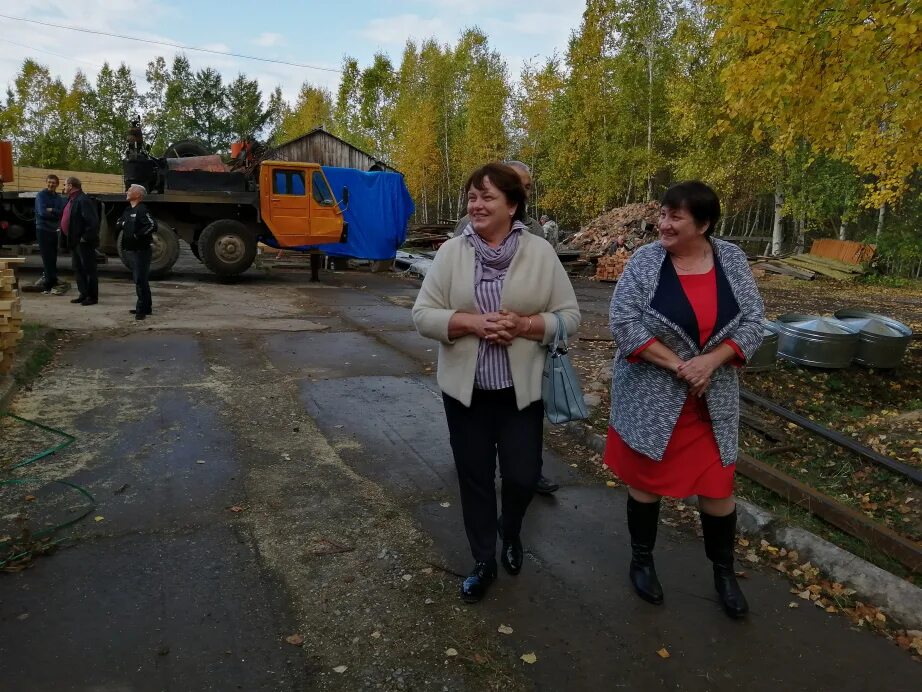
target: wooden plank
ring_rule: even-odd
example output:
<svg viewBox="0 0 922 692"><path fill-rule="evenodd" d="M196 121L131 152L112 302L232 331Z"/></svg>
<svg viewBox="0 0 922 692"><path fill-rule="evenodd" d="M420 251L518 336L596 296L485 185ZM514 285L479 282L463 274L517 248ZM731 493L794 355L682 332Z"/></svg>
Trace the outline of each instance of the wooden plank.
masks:
<svg viewBox="0 0 922 692"><path fill-rule="evenodd" d="M787 265L780 262L761 262L751 265L755 269L762 269L769 272L777 274L792 276L799 279L808 280L812 280L815 275L814 271Z"/></svg>
<svg viewBox="0 0 922 692"><path fill-rule="evenodd" d="M780 261L796 268L806 269L834 279L848 281L857 278L857 275L841 271L798 257L791 257Z"/></svg>
<svg viewBox="0 0 922 692"><path fill-rule="evenodd" d="M773 467L741 451L737 461L737 470L745 476L771 490L792 504L803 508L854 537L866 542L902 564L915 573L922 573L922 546L903 537L885 526Z"/></svg>

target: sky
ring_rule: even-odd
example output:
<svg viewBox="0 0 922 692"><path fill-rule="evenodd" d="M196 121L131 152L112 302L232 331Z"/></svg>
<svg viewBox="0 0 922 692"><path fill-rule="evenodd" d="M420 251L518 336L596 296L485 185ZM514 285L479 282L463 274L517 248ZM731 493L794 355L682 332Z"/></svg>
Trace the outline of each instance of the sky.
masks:
<svg viewBox="0 0 922 692"><path fill-rule="evenodd" d="M309 65L326 70L281 65L185 50L194 69L212 65L229 81L241 72L259 81L265 95L279 84L287 100L293 100L304 81L336 91L340 76L338 72L345 54L356 58L362 67L370 64L376 51L389 54L396 67L407 40L437 39L442 44L454 44L465 27L477 26L489 36L491 46L505 58L511 77L516 78L524 62L564 54L571 32L578 28L585 2L553 0L529 0L517 6L492 0L428 0L424 1L368 0L313 1L267 0L260 2L233 0L130 2L123 0L21 0L0 3L0 14L73 27ZM144 72L148 61L162 54L169 64L179 50L136 41L77 32L0 17L0 90L11 84L26 56L37 60L68 85L79 68L93 80L104 62L128 64L141 91L145 88Z"/></svg>

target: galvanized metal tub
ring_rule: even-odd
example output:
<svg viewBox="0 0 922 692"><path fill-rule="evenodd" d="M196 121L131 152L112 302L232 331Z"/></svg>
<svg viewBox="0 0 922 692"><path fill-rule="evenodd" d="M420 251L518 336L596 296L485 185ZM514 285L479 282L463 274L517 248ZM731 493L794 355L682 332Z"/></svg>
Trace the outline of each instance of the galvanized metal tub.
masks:
<svg viewBox="0 0 922 692"><path fill-rule="evenodd" d="M779 357L803 365L821 368L835 369L848 367L857 352L859 340L857 330L833 317L789 313L779 317L776 322L779 331L778 350Z"/></svg>
<svg viewBox="0 0 922 692"><path fill-rule="evenodd" d="M773 322L764 319L763 324L764 329L763 333L764 335L762 343L755 353L746 364L745 369L750 372L758 372L768 370L774 368L777 357L779 336L778 335L778 326Z"/></svg>
<svg viewBox="0 0 922 692"><path fill-rule="evenodd" d="M859 333L859 345L853 362L872 368L888 369L898 367L912 339L912 330L906 325L887 316L856 309L842 309L835 313L835 317Z"/></svg>

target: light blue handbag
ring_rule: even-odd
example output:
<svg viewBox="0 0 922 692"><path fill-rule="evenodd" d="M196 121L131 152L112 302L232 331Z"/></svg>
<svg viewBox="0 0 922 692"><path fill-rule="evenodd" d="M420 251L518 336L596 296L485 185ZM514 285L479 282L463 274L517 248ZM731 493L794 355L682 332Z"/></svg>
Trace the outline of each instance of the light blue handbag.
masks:
<svg viewBox="0 0 922 692"><path fill-rule="evenodd" d="M567 336L562 318L555 314L557 321L557 329L553 343L548 346L543 376L542 395L546 416L551 423L556 424L588 418L588 413L579 382L569 358Z"/></svg>

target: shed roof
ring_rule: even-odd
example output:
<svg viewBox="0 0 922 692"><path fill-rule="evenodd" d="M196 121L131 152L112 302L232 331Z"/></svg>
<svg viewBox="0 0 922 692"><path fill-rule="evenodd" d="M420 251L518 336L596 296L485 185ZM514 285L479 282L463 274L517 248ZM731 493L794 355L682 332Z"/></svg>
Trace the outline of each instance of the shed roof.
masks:
<svg viewBox="0 0 922 692"><path fill-rule="evenodd" d="M326 130L322 124L306 133L278 145L276 149L282 149L296 142L321 134L334 139L342 143L356 151L368 157L368 158L394 172L401 172L393 166L387 162L360 148Z"/></svg>

